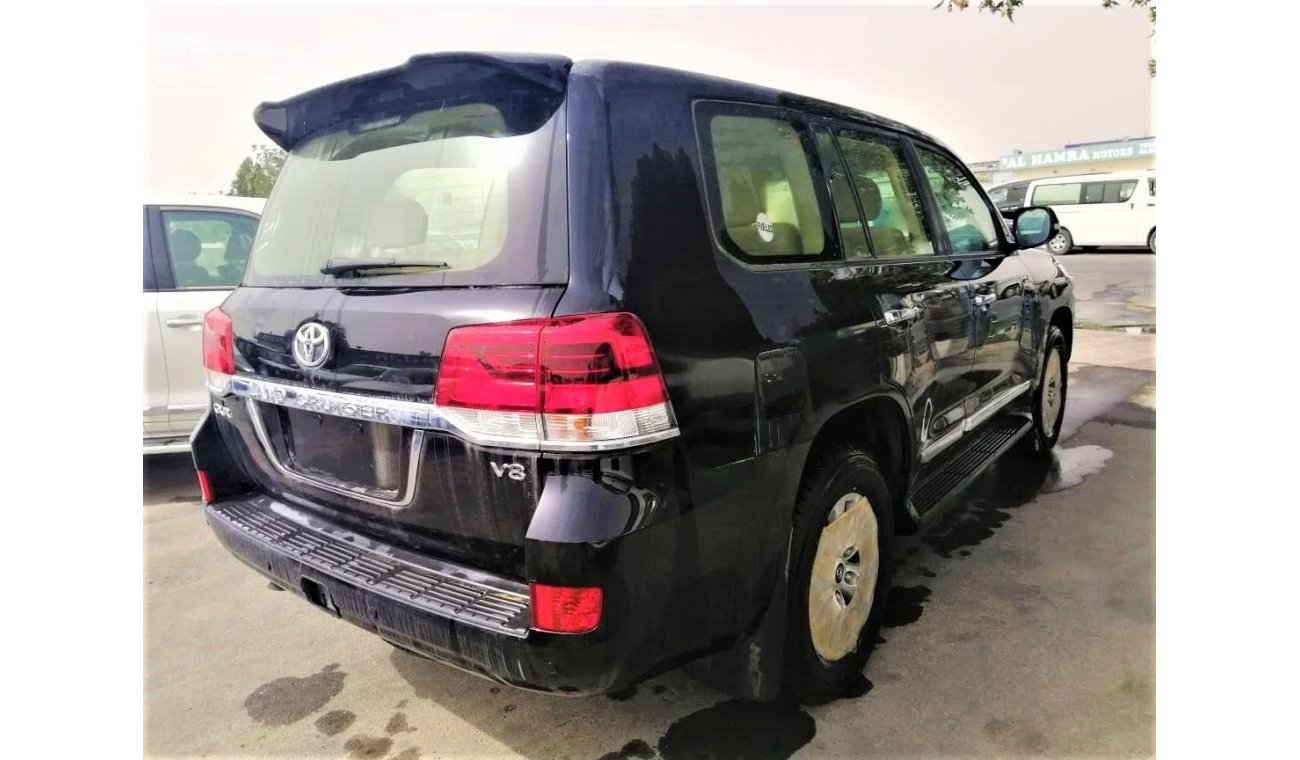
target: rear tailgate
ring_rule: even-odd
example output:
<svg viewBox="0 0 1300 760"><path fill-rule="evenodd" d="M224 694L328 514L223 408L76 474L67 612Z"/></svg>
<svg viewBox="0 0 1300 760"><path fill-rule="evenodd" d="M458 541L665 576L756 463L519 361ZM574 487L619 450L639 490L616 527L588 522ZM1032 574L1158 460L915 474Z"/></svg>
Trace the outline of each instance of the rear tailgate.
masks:
<svg viewBox="0 0 1300 760"><path fill-rule="evenodd" d="M403 425L398 413L431 408L442 346L449 331L459 325L550 315L563 290L559 285L526 288L439 289L357 295L336 291L323 303L320 290L239 288L223 307L233 317L236 350L250 371L236 376L235 395L222 402L260 485L283 497L321 509L356 531L502 573L521 576L523 539L539 492L538 452L479 446L452 429L438 429L426 419L421 427ZM299 325L310 321L324 325L336 339L333 361L308 372L296 366L291 345Z"/></svg>
<svg viewBox="0 0 1300 760"><path fill-rule="evenodd" d="M564 107L568 59L450 54L414 58L403 66L342 82L258 108L258 126L290 152L264 213L243 283L221 307L229 317L234 356L229 396L218 393L217 410L245 467L266 490L375 538L516 577L522 576L524 536L539 490L538 447L488 448L491 437L467 435L432 406L444 342L455 327L551 316L568 280Z"/></svg>

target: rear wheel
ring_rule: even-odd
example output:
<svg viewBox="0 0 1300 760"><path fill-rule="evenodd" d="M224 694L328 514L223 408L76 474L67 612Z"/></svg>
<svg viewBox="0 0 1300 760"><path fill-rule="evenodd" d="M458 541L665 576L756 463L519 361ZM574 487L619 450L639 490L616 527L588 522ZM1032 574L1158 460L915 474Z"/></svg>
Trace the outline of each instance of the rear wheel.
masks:
<svg viewBox="0 0 1300 760"><path fill-rule="evenodd" d="M842 695L854 684L876 641L891 574L893 528L890 495L884 477L870 456L857 448L843 447L822 459L801 490L793 525L785 679L787 690L802 702L819 703Z"/></svg>
<svg viewBox="0 0 1300 760"><path fill-rule="evenodd" d="M1057 235L1050 240L1046 244L1049 251L1056 255L1065 255L1071 252L1074 246L1073 240L1070 232L1066 228L1061 227Z"/></svg>
<svg viewBox="0 0 1300 760"><path fill-rule="evenodd" d="M1152 230L1149 234L1147 242L1147 246L1153 254L1156 253L1156 230L1152 228Z"/></svg>
<svg viewBox="0 0 1300 760"><path fill-rule="evenodd" d="M1040 372L1040 381L1033 400L1033 431L1027 436L1036 452L1045 453L1053 448L1059 439L1063 421L1068 383L1068 362L1064 336L1059 328L1052 326L1049 330L1046 343L1047 347Z"/></svg>

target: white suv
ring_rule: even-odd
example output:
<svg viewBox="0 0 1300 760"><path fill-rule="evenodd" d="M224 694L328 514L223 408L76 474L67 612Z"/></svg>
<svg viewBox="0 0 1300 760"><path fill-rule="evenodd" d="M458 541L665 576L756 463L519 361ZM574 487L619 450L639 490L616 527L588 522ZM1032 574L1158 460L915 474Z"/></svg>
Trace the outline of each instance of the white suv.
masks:
<svg viewBox="0 0 1300 760"><path fill-rule="evenodd" d="M180 195L148 198L144 205L144 242L143 275L145 358L143 432L145 454L183 452L189 449L189 436L208 405L201 351L203 314L220 304L241 279L265 199L223 196Z"/></svg>

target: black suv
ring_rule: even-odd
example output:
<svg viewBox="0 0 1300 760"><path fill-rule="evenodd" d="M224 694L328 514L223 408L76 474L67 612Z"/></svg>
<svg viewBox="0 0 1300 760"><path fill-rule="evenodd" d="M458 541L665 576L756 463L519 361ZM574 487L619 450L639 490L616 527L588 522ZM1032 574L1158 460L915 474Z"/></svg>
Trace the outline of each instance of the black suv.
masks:
<svg viewBox="0 0 1300 760"><path fill-rule="evenodd" d="M609 692L682 664L705 680L756 700L788 693L810 702L837 694L862 666L877 636L896 534L920 529L993 459L1017 443L1044 452L1059 437L1071 344L1073 301L1070 277L1040 245L1058 229L1050 210L1028 207L1004 222L964 165L936 139L895 121L785 92L652 66L528 55L435 54L256 108L256 124L289 154L263 215L242 285L205 318L204 359L213 405L191 442L211 528L228 550L278 585L404 649L519 687L575 695Z"/></svg>

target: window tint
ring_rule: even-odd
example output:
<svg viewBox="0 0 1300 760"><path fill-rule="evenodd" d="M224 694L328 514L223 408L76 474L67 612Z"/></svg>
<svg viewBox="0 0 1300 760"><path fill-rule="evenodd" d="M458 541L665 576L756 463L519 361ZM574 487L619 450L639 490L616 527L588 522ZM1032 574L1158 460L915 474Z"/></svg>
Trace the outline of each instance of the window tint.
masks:
<svg viewBox="0 0 1300 760"><path fill-rule="evenodd" d="M239 214L197 210L161 211L168 252L177 289L215 288L234 287L241 280L258 223L255 219Z"/></svg>
<svg viewBox="0 0 1300 760"><path fill-rule="evenodd" d="M1127 202L1132 196L1137 184L1137 180L1130 180L1119 182L1107 183L1106 197L1105 202Z"/></svg>
<svg viewBox="0 0 1300 760"><path fill-rule="evenodd" d="M908 170L898 142L886 138L840 129L837 135L863 210L872 249L877 257L904 256L933 254L934 250L925 230L924 218L916 183Z"/></svg>
<svg viewBox="0 0 1300 760"><path fill-rule="evenodd" d="M824 128L818 128L815 133L822 164L826 173L839 226L840 236L846 257L852 259L869 258L871 254L861 220L857 203L850 181L847 168L844 164L830 132Z"/></svg>
<svg viewBox="0 0 1300 760"><path fill-rule="evenodd" d="M1066 183L1041 185L1035 188L1030 205L1070 205L1080 203L1082 184L1076 183Z"/></svg>
<svg viewBox="0 0 1300 760"><path fill-rule="evenodd" d="M773 118L720 114L712 117L709 125L721 204L723 233L746 254L758 257L819 257L826 249L823 222L810 167L810 157L800 133L793 123Z"/></svg>
<svg viewBox="0 0 1300 760"><path fill-rule="evenodd" d="M999 243L993 213L982 197L970 176L958 165L946 157L921 149L919 154L931 188L935 196L952 251L958 253L990 250L998 248Z"/></svg>
<svg viewBox="0 0 1300 760"><path fill-rule="evenodd" d="M522 87L497 104L433 102L427 108L395 117L341 125L303 141L290 152L265 209L245 283L256 286L287 287L334 285L339 280L320 271L331 259L399 259L432 264L435 268L349 276L349 284L390 288L437 285L512 285L562 281L566 268L556 258L564 207L562 166L562 117L552 97Z"/></svg>
<svg viewBox="0 0 1300 760"><path fill-rule="evenodd" d="M1104 202L1104 196L1106 187L1106 183L1094 182L1092 183L1085 183L1083 187L1083 194L1082 203L1087 204L1094 204Z"/></svg>

